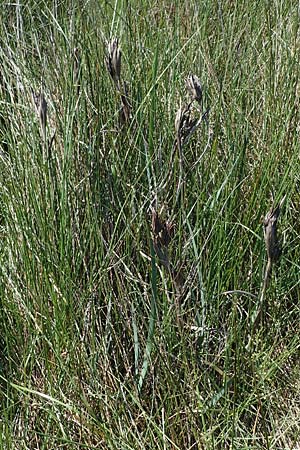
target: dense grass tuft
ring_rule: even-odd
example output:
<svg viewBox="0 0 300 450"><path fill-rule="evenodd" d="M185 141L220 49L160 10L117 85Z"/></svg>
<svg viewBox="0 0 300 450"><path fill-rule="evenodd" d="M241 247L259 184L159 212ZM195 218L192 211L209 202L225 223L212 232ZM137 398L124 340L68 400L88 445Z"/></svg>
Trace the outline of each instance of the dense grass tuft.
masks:
<svg viewBox="0 0 300 450"><path fill-rule="evenodd" d="M1 10L0 135L0 327L1 448L28 449L261 449L295 449L300 446L299 287L299 183L299 11L295 2L158 2L33 1L8 3ZM261 219L284 198L277 224L281 253L266 284L267 255Z"/></svg>

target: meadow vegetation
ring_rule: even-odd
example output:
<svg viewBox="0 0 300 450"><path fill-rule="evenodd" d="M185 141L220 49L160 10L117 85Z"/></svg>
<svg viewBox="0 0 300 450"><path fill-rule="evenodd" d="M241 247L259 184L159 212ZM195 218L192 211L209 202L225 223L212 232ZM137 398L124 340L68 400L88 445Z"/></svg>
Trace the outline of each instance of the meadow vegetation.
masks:
<svg viewBox="0 0 300 450"><path fill-rule="evenodd" d="M299 7L295 1L132 1L32 1L3 2L1 9L0 124L0 449L132 449L238 449L300 449L299 305L300 295L300 221L299 80L300 62Z"/></svg>

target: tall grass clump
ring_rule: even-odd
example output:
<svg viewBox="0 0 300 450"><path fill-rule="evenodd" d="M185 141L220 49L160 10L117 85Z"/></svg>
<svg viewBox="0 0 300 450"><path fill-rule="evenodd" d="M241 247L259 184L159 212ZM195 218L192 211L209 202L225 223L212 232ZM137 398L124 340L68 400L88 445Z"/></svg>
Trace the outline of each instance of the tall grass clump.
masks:
<svg viewBox="0 0 300 450"><path fill-rule="evenodd" d="M160 2L38 2L7 3L1 8L0 133L0 373L1 423L0 448L27 449L295 449L300 446L299 361L299 185L299 11L294 2Z"/></svg>

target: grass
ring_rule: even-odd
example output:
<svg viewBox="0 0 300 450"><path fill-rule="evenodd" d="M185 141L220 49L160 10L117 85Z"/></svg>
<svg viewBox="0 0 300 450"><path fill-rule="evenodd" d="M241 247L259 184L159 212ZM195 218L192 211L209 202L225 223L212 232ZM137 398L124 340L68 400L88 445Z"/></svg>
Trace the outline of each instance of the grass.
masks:
<svg viewBox="0 0 300 450"><path fill-rule="evenodd" d="M0 136L0 238L0 347L1 449L240 449L295 449L300 446L299 355L299 138L299 11L294 2L172 2L80 2L7 2L1 11ZM183 162L176 146L175 119L178 108L189 101L184 81L193 73L202 81L203 111L209 109L209 116L183 146ZM263 216L286 195L277 226L283 249L263 296L264 320L255 325L252 320L260 301L267 261L262 225ZM105 66L107 43L117 35L122 54L121 77L126 83L132 116L120 127L120 95ZM42 92L47 103L47 126L41 126L31 92ZM191 117L199 117L199 105L192 104Z"/></svg>

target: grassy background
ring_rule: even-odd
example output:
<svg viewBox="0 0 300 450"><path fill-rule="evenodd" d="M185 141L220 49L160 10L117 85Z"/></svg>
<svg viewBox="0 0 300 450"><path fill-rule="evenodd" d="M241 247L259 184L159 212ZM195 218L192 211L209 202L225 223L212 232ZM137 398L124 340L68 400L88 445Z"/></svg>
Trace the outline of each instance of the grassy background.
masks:
<svg viewBox="0 0 300 450"><path fill-rule="evenodd" d="M0 447L4 449L255 449L292 449L300 446L299 334L299 167L299 9L293 1L214 2L186 1L98 1L30 2L4 3L1 10L0 133L1 148L0 169L0 378L1 420ZM182 101L187 101L185 78L194 72L202 81L204 105L211 112L184 149L185 188L179 202L175 202L179 171L177 155L172 159L175 115ZM287 195L278 223L283 251L265 296L266 322L255 330L250 318L257 308L266 261L261 219L272 206L271 192L277 201ZM120 130L118 123L119 99L105 66L106 41L118 35L122 51L122 74L127 83L132 106L132 123ZM151 227L151 207L175 226L169 252L172 269L181 275L184 285L179 291L167 270L158 262L153 249ZM43 139L30 90L43 90L48 106L47 144Z"/></svg>

